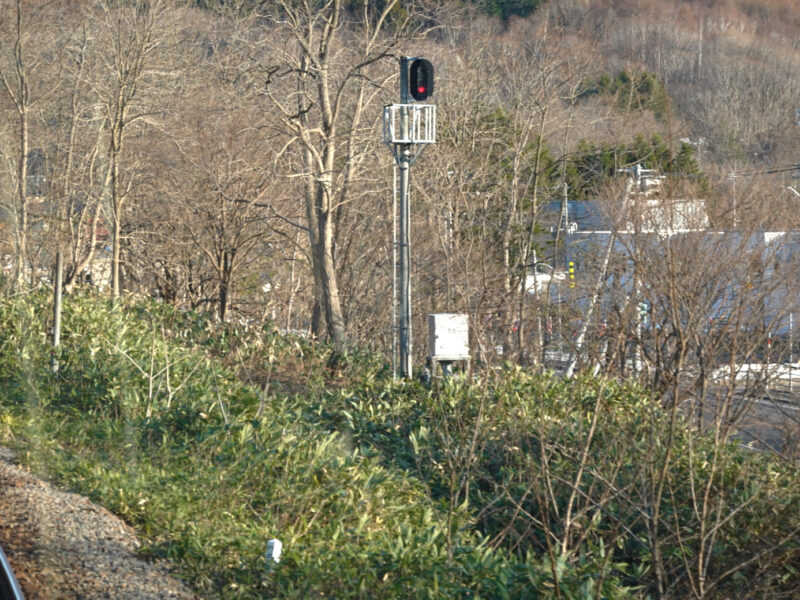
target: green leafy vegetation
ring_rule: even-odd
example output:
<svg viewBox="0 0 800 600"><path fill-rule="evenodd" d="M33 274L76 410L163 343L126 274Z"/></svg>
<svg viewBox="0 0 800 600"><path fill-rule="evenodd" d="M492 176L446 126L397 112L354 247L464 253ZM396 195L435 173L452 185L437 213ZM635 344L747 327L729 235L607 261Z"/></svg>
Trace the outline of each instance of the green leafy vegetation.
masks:
<svg viewBox="0 0 800 600"><path fill-rule="evenodd" d="M93 295L73 295L66 300L58 375L53 375L46 335L49 310L47 293L0 302L0 439L34 469L110 508L139 530L149 556L174 560L187 580L206 598L624 598L689 597L702 578L709 598L738 598L741 582L788 597L798 585L800 506L797 466L691 430L676 411L665 411L639 387L584 377L566 381L513 369L485 375L475 384L457 377L432 388L413 382L394 382L381 358L356 352L344 356L334 372L325 367L330 349L265 327L221 325L206 316L128 297L115 304ZM268 538L281 539L285 550L280 564L267 565L263 555Z"/></svg>
<svg viewBox="0 0 800 600"><path fill-rule="evenodd" d="M639 134L631 143L607 144L599 145L585 139L579 143L574 159L566 163L566 176L571 196L578 200L586 200L594 198L603 187L619 176L619 170L638 164L647 169L654 169L667 176L667 185L674 187L686 182L695 186L696 194L704 198L709 192L709 181L698 165L694 148L688 143L682 141L677 151L673 151L660 135L654 133L649 139Z"/></svg>
<svg viewBox="0 0 800 600"><path fill-rule="evenodd" d="M545 3L543 0L477 0L476 3L485 13L499 17L505 21L514 16L524 17L530 14L540 6Z"/></svg>
<svg viewBox="0 0 800 600"><path fill-rule="evenodd" d="M584 98L597 94L614 98L616 103L619 108L629 112L634 111L651 110L657 118L664 118L669 110L670 100L664 85L655 73L645 71L635 74L625 71L620 71L613 78L607 73L584 85L585 90L580 97Z"/></svg>

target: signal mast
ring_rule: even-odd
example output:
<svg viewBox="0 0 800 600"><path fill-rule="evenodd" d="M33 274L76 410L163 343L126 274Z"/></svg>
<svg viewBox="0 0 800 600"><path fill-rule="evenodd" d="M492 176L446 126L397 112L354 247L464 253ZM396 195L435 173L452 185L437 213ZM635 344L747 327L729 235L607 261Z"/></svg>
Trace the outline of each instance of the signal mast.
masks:
<svg viewBox="0 0 800 600"><path fill-rule="evenodd" d="M394 156L393 197L393 375L397 378L398 366L406 378L412 377L412 351L410 264L410 211L409 180L411 167L427 145L435 143L436 129L436 116L435 105L415 103L427 100L434 92L434 72L432 64L424 58L400 57L400 103L384 106L383 139Z"/></svg>

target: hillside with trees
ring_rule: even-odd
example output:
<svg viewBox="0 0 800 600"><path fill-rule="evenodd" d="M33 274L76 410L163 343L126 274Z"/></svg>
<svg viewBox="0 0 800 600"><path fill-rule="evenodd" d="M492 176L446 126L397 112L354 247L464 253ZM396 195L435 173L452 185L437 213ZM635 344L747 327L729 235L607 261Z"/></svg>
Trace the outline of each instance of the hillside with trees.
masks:
<svg viewBox="0 0 800 600"><path fill-rule="evenodd" d="M789 186L798 132L792 124L798 102L796 38L786 30L798 18L792 5L700 2L575 2L545 2L522 18L508 2L485 5L446 3L285 3L197 6L157 2L140 11L135 4L49 2L45 8L10 1L4 6L0 49L3 251L8 289L30 290L51 270L57 250L65 254L67 290L88 279L117 296L124 291L158 297L177 306L213 311L221 318L272 319L285 328L387 351L390 336L391 258L391 155L380 141L381 106L397 101L397 56L410 53L429 56L436 68L439 140L414 171L415 316L432 310L468 312L480 338L480 314L502 311L512 323L520 300L513 291L536 250L530 234L542 226L541 206L561 196L557 186L566 181L577 200L608 197L620 170L636 163L674 175L706 198L716 226L726 225L737 202L742 227L786 227L794 223ZM779 169L770 177L731 178L731 173L757 173ZM504 21L487 13L508 14Z"/></svg>
<svg viewBox="0 0 800 600"><path fill-rule="evenodd" d="M800 8L793 0L414 0L0 1L0 362L0 441L14 445L45 473L107 505L139 528L154 559L174 558L208 597L480 597L627 598L794 598L798 588L797 409L780 404L781 422L759 412L771 392L793 399L800 239L798 228ZM437 138L413 166L411 204L414 364L423 366L428 313L468 314L472 367L453 381L393 381L393 156L382 140L382 107L399 102L398 58L423 55L434 65ZM53 275L58 254L64 258L64 331L61 349L50 348ZM557 219L569 205L603 226L572 243ZM287 561L265 572L263 541L284 538ZM665 219L664 204L687 211Z"/></svg>

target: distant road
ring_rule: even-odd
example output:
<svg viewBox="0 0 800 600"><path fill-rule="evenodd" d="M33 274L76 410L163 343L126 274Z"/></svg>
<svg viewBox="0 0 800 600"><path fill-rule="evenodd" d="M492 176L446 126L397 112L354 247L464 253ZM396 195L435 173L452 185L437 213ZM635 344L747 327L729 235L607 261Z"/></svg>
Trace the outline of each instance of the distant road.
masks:
<svg viewBox="0 0 800 600"><path fill-rule="evenodd" d="M789 458L800 458L800 384L794 391L785 386L770 388L762 395L747 398L737 395L735 401L747 405L739 405L743 412L736 426L742 443L751 444L756 448L778 452ZM714 398L709 398L710 402L709 413L713 411Z"/></svg>

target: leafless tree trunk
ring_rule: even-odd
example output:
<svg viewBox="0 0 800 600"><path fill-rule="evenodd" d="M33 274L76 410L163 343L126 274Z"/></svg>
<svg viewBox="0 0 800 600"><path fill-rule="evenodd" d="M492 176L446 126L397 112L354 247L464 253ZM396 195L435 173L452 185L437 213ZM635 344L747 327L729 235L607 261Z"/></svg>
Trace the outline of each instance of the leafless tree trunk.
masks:
<svg viewBox="0 0 800 600"><path fill-rule="evenodd" d="M113 298L119 297L121 289L120 274L121 248L123 239L124 215L133 180L132 176L124 174L125 151L129 126L145 114L136 110L137 102L147 84L148 69L152 68L157 53L164 42L165 32L163 28L167 4L161 0L150 2L137 0L131 6L120 6L113 2L103 2L98 7L96 17L105 37L107 62L106 82L98 83L98 92L105 111L108 128L107 151L109 186L109 208L112 232L111 285Z"/></svg>
<svg viewBox="0 0 800 600"><path fill-rule="evenodd" d="M283 125L292 143L300 146L304 200L315 292L313 331L316 336L328 335L338 353L342 353L348 344L347 333L336 267L336 213L349 200L358 162L358 144L353 135L359 128L365 105L372 97L367 88L371 66L386 56L394 41L384 38L384 26L397 1L390 0L376 13L366 4L358 27L360 39L345 39L342 18L344 9L341 0L328 0L321 4L305 0L299 3L279 2L278 9L289 41L282 58L274 67L268 67L266 93L283 118Z"/></svg>
<svg viewBox="0 0 800 600"><path fill-rule="evenodd" d="M28 264L28 194L27 190L29 138L29 114L32 101L30 96L28 59L26 46L30 35L24 29L22 0L16 0L14 5L13 50L12 66L8 72L0 67L0 81L3 89L11 100L16 110L18 119L17 151L15 157L16 167L11 214L14 220L13 229L14 249L13 286L18 290L23 287Z"/></svg>

